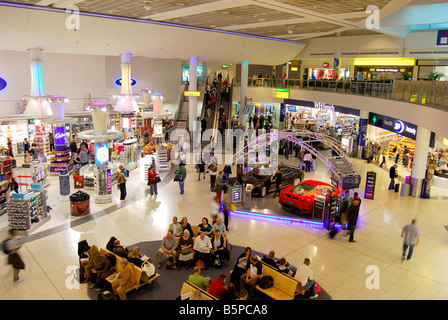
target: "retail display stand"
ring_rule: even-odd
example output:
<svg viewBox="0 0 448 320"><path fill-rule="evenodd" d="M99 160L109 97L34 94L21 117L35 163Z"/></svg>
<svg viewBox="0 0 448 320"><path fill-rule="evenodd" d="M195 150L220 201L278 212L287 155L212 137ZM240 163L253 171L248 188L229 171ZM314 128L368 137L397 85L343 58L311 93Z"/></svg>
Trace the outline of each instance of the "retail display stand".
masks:
<svg viewBox="0 0 448 320"><path fill-rule="evenodd" d="M9 180L13 175L13 169L16 168L16 160L10 157L6 157L2 156L4 157L0 157L0 181L2 181Z"/></svg>
<svg viewBox="0 0 448 320"><path fill-rule="evenodd" d="M18 231L20 235L27 236L49 220L50 220L50 215L48 214L47 203L47 191L40 188L40 185L33 185L31 189L28 192L24 193L13 194L12 198L6 203L6 210L8 217L9 227Z"/></svg>
<svg viewBox="0 0 448 320"><path fill-rule="evenodd" d="M4 181L0 182L0 216L1 216L6 212L5 207L6 209L6 204L9 199L10 195L9 186L9 181Z"/></svg>
<svg viewBox="0 0 448 320"><path fill-rule="evenodd" d="M47 180L47 172L44 164L22 164L22 167L17 167L16 172L16 180L19 186L19 190L25 190L32 185L38 185L42 188L46 188L49 184Z"/></svg>
<svg viewBox="0 0 448 320"><path fill-rule="evenodd" d="M159 173L159 169L157 163L157 159L156 155L146 155L140 159L141 165L140 163L141 182L145 182L146 184L148 177L148 172L150 167L154 165L155 171L155 172Z"/></svg>
<svg viewBox="0 0 448 320"><path fill-rule="evenodd" d="M130 139L122 142L122 143L124 147L123 155L120 154L120 159L124 166L128 171L133 170L137 168L139 164L138 161L138 143L137 139Z"/></svg>

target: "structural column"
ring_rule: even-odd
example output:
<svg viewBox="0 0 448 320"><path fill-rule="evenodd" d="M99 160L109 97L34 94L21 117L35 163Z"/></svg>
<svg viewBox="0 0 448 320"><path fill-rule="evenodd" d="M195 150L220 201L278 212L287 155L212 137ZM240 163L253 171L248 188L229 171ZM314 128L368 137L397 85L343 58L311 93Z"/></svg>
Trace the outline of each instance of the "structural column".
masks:
<svg viewBox="0 0 448 320"><path fill-rule="evenodd" d="M411 174L412 182L412 188L411 195L415 197L420 197L422 186L423 180L425 179L427 163L431 133L431 131L427 129L423 128L419 126L417 132L414 156L413 166Z"/></svg>
<svg viewBox="0 0 448 320"><path fill-rule="evenodd" d="M191 57L189 61L189 91L197 91L197 67L198 57ZM195 96L190 96L189 99L189 125L188 127L191 134L194 130L194 121L196 121L197 115L197 97Z"/></svg>
<svg viewBox="0 0 448 320"><path fill-rule="evenodd" d="M367 111L361 110L360 113L359 125L358 146L358 151L357 158L362 159L363 151L366 144L368 133L367 131L368 127L368 118L369 112ZM372 126L371 126L369 127L376 128Z"/></svg>
<svg viewBox="0 0 448 320"><path fill-rule="evenodd" d="M247 100L247 95L248 75L249 61L243 61L241 65L241 88L240 109L239 113L240 117L240 122L243 126L244 129L248 128L247 127L247 115L244 111L246 106Z"/></svg>

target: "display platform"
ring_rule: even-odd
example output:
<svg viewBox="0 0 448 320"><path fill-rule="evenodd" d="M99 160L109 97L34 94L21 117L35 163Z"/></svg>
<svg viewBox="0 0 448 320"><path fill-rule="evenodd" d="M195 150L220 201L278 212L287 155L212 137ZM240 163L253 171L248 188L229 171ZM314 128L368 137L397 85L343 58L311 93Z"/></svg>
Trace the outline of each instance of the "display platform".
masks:
<svg viewBox="0 0 448 320"><path fill-rule="evenodd" d="M273 193L271 193L262 198L253 195L250 201L251 206L248 209L245 205L244 195L242 201L238 203L234 203L237 208L231 212L230 215L236 217L247 218L264 221L299 225L317 228L324 228L324 223L322 219L313 218L313 215L301 213L299 210L295 210L281 206L278 200L278 196L273 197ZM335 227L340 227L340 224L336 224Z"/></svg>

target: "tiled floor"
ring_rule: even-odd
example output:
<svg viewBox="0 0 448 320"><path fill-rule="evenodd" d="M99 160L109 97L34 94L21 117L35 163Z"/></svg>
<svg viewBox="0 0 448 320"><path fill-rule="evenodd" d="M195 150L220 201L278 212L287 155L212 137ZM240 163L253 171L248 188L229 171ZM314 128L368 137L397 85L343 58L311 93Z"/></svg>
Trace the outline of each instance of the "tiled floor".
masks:
<svg viewBox="0 0 448 320"><path fill-rule="evenodd" d="M249 246L260 252L276 251L276 256L285 258L294 265L299 265L305 257L310 257L317 282L336 300L448 299L448 234L443 225L448 225L447 200L430 200L411 197L401 197L399 193L386 190L389 183L387 171L358 159L352 159L364 179L359 190L363 195L366 172L372 170L378 172L375 200L363 200L360 213L359 224L355 234L356 243L349 243L341 232L333 240L329 239L327 230L300 225L280 224L231 216L229 238L234 245ZM214 195L209 191L209 177L198 182L193 165L187 165L188 173L184 195L180 195L177 183L169 182L160 190L156 199L145 194L147 186L139 180L139 169L132 171L127 185L129 198L121 203L118 199L118 192L115 187L113 203L98 205L91 199L91 219L78 225L69 225L84 218L70 216L69 201L59 196L57 177L50 177L49 202L52 207L51 220L34 232L20 251L27 266L21 274L25 281L17 284L12 284L12 270L6 263L6 256L2 254L0 258L0 299L49 299L53 300L88 299L85 286L72 281L73 269L77 264L77 244L80 239L87 239L89 243L103 248L111 236L116 236L124 245L149 240L159 240L164 236L173 216L187 217L192 224L198 224L203 216L210 217L210 203ZM421 233L421 243L415 248L412 260L401 263L401 228L416 216L417 220ZM307 174L305 178L316 178L328 181L328 170L318 163L317 171ZM379 272L379 288L369 288L370 265ZM7 216L3 214L0 218L1 237L5 237L7 228ZM448 192L443 190L434 190L438 195L447 196ZM290 158L287 162L295 164L295 160Z"/></svg>

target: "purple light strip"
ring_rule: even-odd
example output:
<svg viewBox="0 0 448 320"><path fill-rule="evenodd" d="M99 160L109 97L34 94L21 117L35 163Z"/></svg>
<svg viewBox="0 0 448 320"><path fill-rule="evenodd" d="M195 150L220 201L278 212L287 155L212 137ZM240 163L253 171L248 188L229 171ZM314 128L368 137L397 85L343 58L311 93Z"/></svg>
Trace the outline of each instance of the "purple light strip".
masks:
<svg viewBox="0 0 448 320"><path fill-rule="evenodd" d="M79 11L80 15L95 17L135 22L155 24L160 25L174 27L178 27L188 29L221 33L240 36L257 38L267 40L277 41L297 44L301 44L306 45L306 43L298 41L255 35L223 30L213 29L203 27L191 26L160 21L149 20L119 16L110 15L97 13L83 12ZM0 6L4 6L20 8L47 11L68 14L65 9L53 8L31 5L6 2L0 1Z"/></svg>
<svg viewBox="0 0 448 320"><path fill-rule="evenodd" d="M259 220L283 223L298 224L306 226L323 228L323 222L317 221L307 220L292 218L285 217L259 213L240 210L236 210L230 212L232 216L243 217L248 217L255 218ZM341 224L335 224L336 227L341 227Z"/></svg>

